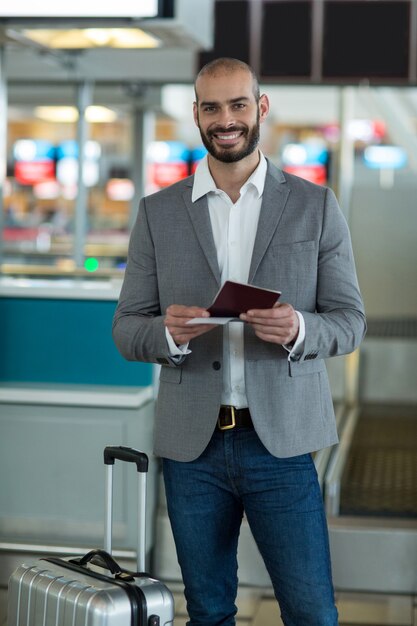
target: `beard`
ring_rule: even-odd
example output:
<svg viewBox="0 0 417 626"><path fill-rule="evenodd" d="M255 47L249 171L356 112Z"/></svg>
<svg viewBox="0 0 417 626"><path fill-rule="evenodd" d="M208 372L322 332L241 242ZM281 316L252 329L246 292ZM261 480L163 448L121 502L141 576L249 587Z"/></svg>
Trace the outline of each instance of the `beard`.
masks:
<svg viewBox="0 0 417 626"><path fill-rule="evenodd" d="M226 128L218 126L210 130L205 133L201 128L199 123L198 126L203 144L211 156L224 163L233 163L241 160L252 154L258 145L260 137L260 116L258 110L255 124L251 127L240 125L236 125ZM242 148L236 150L233 146L227 147L219 147L215 145L213 138L215 134L227 134L240 131L245 139L245 142Z"/></svg>

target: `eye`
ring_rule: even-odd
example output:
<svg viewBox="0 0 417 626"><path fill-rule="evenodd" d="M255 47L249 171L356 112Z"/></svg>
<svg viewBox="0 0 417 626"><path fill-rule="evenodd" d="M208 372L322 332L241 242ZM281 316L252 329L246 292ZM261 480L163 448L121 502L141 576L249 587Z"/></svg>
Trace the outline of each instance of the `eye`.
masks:
<svg viewBox="0 0 417 626"><path fill-rule="evenodd" d="M210 113L215 111L216 109L217 108L213 105L207 105L203 107L203 111L206 113Z"/></svg>
<svg viewBox="0 0 417 626"><path fill-rule="evenodd" d="M234 109L237 110L242 110L247 106L243 103L235 103L233 106Z"/></svg>

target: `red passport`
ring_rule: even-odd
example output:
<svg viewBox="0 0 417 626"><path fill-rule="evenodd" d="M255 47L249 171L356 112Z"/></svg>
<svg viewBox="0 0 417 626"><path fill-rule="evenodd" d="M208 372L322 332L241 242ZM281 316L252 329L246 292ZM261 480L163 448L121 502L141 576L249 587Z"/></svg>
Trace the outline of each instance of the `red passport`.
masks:
<svg viewBox="0 0 417 626"><path fill-rule="evenodd" d="M212 317L239 317L240 313L244 313L251 309L265 309L272 308L279 299L281 292L258 287L251 285L227 280L223 285L217 294L211 306L207 309L210 313Z"/></svg>

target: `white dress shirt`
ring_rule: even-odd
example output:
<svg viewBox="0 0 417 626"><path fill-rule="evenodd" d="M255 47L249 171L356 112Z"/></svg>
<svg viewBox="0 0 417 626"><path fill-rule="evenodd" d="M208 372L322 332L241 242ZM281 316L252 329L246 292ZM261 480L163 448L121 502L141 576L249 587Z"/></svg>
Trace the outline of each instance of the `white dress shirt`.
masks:
<svg viewBox="0 0 417 626"><path fill-rule="evenodd" d="M247 283L262 201L267 165L264 155L260 152L260 161L258 166L240 190L240 198L234 203L225 192L217 188L209 169L207 157L202 159L196 169L192 193L193 203L206 194L222 284L227 280ZM232 322L224 326L223 359L222 369L223 373L223 389L221 403L241 408L248 406L245 390L244 363L244 345L243 322ZM165 331L172 359L178 358L189 353L188 344L177 347L168 330ZM299 332L297 340L292 348L287 348L289 356L300 349L305 336L305 328L303 316L297 312L300 324Z"/></svg>

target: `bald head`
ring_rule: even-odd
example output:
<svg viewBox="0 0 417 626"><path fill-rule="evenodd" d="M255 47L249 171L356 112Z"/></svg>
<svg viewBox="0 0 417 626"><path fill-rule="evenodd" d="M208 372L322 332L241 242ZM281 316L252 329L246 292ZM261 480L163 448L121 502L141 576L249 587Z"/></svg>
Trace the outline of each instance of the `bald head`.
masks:
<svg viewBox="0 0 417 626"><path fill-rule="evenodd" d="M198 104L198 83L200 78L207 77L214 77L218 76L231 75L237 72L246 72L252 76L253 92L256 102L259 100L260 94L258 79L254 71L249 65L242 61L237 59L227 57L223 57L214 60L206 64L200 71L197 76L194 84L196 101Z"/></svg>

